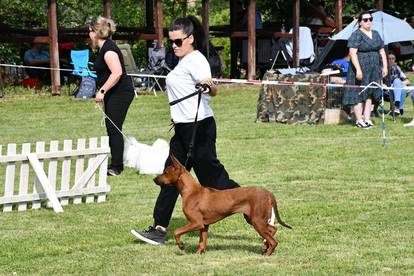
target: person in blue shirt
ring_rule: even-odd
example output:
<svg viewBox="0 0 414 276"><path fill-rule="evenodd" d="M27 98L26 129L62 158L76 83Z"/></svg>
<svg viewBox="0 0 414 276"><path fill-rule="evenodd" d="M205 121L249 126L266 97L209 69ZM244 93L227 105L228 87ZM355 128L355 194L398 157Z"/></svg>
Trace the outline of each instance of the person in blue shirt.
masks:
<svg viewBox="0 0 414 276"><path fill-rule="evenodd" d="M350 58L350 57L348 54L347 56L341 59L339 59L332 61L332 65L333 64L341 65L342 67L342 71L343 73L347 73L349 68Z"/></svg>
<svg viewBox="0 0 414 276"><path fill-rule="evenodd" d="M24 55L24 65L35 67L50 67L50 60L49 53L43 49L43 45L40 43L34 43L31 48L26 51ZM46 69L25 68L29 77L38 79L44 82L50 79L50 71Z"/></svg>
<svg viewBox="0 0 414 276"><path fill-rule="evenodd" d="M331 75L329 79L330 84L331 83L338 84L345 84L346 82L346 76L349 68L350 60L350 56L349 54L344 57L340 59L333 60L328 66L332 69L337 69L332 67L331 65L337 65L334 67L339 67L340 71L340 73L335 75ZM340 101L342 102L343 89L341 88L330 88L328 91L330 94L328 98L332 101L332 104L337 105L341 105L335 101L341 100ZM346 106L342 108L350 117L352 112L352 108L346 107Z"/></svg>
<svg viewBox="0 0 414 276"><path fill-rule="evenodd" d="M348 71L350 63L350 56L349 54L344 57L340 59L337 59L331 62L331 64L335 65L339 65L341 69L340 78L341 80L337 79L337 77L331 77L331 81L334 83L340 83L342 84L346 82L346 75ZM344 81L341 81L342 79Z"/></svg>

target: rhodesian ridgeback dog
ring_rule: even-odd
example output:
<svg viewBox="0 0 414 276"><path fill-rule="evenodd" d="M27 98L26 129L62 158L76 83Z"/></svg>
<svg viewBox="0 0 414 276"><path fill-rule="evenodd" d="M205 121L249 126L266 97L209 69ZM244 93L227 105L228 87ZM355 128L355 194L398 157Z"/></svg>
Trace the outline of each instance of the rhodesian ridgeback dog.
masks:
<svg viewBox="0 0 414 276"><path fill-rule="evenodd" d="M187 232L200 231L200 242L196 253L199 254L206 252L209 225L221 220L226 217L236 213L243 213L247 222L252 225L259 234L265 240L262 249L268 257L272 254L278 243L274 236L278 229L273 225L275 217L280 224L290 229L292 228L280 219L275 198L271 192L259 187L243 187L224 190L220 190L204 187L193 178L193 177L179 161L173 156L171 156L172 164L165 169L163 173L154 178L154 182L158 185L176 185L182 197L182 206L184 214L189 221L188 225L175 229L174 236L176 243L181 250L185 249L180 237Z"/></svg>

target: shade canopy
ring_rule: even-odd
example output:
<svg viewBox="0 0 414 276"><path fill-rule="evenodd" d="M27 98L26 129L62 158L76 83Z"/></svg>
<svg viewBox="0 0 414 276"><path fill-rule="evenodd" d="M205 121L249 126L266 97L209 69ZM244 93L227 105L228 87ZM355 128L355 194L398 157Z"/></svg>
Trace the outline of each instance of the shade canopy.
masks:
<svg viewBox="0 0 414 276"><path fill-rule="evenodd" d="M385 45L395 42L410 41L414 40L414 30L407 22L396 17L390 15L382 11L377 11L372 14L373 18L372 28L378 32L383 40ZM349 24L349 25L336 35L331 38L334 40L347 40L351 35L359 26L357 19L356 19Z"/></svg>

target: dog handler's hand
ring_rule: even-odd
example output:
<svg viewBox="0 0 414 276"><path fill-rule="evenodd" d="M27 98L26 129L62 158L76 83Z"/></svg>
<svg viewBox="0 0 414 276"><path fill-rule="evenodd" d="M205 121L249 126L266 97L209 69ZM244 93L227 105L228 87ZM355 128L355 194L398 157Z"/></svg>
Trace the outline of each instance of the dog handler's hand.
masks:
<svg viewBox="0 0 414 276"><path fill-rule="evenodd" d="M207 78L200 81L201 84L207 84L210 88L211 89L206 88L201 91L205 94L209 94L211 96L215 96L217 92L217 88L215 84L211 78Z"/></svg>
<svg viewBox="0 0 414 276"><path fill-rule="evenodd" d="M106 96L102 93L98 91L95 95L95 100L97 103L102 102L103 102L104 96Z"/></svg>

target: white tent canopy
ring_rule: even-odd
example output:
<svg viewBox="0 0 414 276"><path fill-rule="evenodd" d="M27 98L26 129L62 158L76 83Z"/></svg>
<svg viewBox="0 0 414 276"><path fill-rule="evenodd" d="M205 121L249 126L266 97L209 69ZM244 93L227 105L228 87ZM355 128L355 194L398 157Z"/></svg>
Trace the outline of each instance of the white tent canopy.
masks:
<svg viewBox="0 0 414 276"><path fill-rule="evenodd" d="M377 31L380 35L383 40L385 45L388 45L389 43L405 41L410 41L414 40L414 30L407 22L396 17L390 15L381 11L376 12L372 13L373 19L373 29ZM359 26L357 19L356 19L349 24L349 25L336 35L331 38L334 40L347 40L351 35Z"/></svg>

